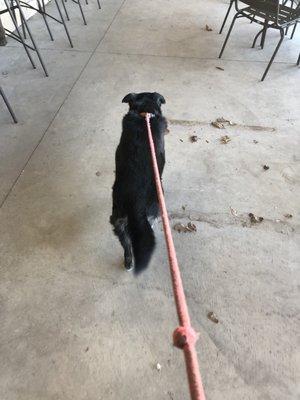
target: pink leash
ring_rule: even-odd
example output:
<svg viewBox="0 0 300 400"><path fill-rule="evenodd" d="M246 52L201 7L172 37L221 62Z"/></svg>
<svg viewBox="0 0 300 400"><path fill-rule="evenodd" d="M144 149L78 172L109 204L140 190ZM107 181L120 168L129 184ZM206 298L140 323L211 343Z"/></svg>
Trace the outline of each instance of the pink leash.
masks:
<svg viewBox="0 0 300 400"><path fill-rule="evenodd" d="M155 148L152 135L150 122L151 114L147 113L145 117L147 126L149 143L151 152L154 175L163 224L164 231L168 254L170 269L172 280L173 289L178 317L180 325L173 333L173 342L176 347L183 349L185 357L188 378L191 398L193 400L206 400L201 378L195 345L198 339L198 335L192 328L185 296L180 272L170 226L169 221L168 214L164 198L156 157Z"/></svg>

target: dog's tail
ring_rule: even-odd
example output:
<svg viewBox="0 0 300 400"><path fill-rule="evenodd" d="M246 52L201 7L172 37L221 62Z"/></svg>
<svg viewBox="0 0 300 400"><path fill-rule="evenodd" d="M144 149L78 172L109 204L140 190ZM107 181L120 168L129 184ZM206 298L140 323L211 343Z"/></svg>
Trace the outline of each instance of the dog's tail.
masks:
<svg viewBox="0 0 300 400"><path fill-rule="evenodd" d="M138 274L145 269L148 265L155 247L155 238L154 233L149 222L145 213L141 214L137 212L132 208L128 214L128 223L130 235L132 243L133 252L135 261L135 267L134 272Z"/></svg>

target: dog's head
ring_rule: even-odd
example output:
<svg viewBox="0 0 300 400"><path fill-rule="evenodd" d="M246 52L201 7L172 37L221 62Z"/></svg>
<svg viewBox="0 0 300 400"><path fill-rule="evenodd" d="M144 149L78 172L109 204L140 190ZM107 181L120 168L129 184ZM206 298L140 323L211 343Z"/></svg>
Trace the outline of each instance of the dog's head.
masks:
<svg viewBox="0 0 300 400"><path fill-rule="evenodd" d="M161 105L165 103L165 98L160 94L155 92L153 93L145 92L143 93L130 93L125 96L122 101L124 103L128 103L130 111L138 112L138 114L142 113L161 114Z"/></svg>

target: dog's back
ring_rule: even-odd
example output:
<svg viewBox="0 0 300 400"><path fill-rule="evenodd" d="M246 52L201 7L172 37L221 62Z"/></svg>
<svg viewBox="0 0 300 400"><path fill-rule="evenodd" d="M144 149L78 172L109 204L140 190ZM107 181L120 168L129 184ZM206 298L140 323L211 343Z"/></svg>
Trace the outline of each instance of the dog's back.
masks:
<svg viewBox="0 0 300 400"><path fill-rule="evenodd" d="M166 121L160 110L160 106L164 99L158 93L144 93L139 95L130 94L124 98L123 102L129 102L130 109L123 119L123 128L120 143L116 152L116 175L113 190L113 212L110 220L114 227L114 231L118 237L124 249L125 267L130 270L135 265L135 272L140 272L148 265L155 246L155 240L153 231L149 221L156 218L158 214L158 206L156 190L154 181L144 113L149 112L154 115L151 119L151 125L160 175L163 171L165 161L164 150L164 133L166 129Z"/></svg>

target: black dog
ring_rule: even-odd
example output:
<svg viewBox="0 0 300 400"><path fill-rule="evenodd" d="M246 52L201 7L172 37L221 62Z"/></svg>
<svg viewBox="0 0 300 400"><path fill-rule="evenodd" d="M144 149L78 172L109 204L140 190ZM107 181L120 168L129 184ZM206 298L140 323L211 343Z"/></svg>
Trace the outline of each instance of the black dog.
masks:
<svg viewBox="0 0 300 400"><path fill-rule="evenodd" d="M165 162L164 135L167 128L167 122L161 111L161 104L165 103L164 97L158 93L142 93L138 94L130 93L121 101L129 104L129 110L123 119L123 129L120 142L116 151L116 175L113 187L113 209L110 221L114 228L115 233L124 249L125 268L130 271L134 266L136 274L146 268L149 262L155 246L155 238L151 225L158 216L159 208L153 172L145 116L146 112L152 114L150 122L155 146L159 171L161 178Z"/></svg>

